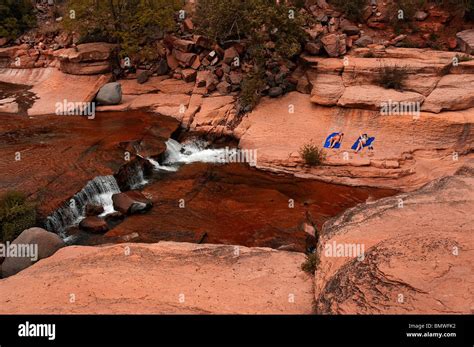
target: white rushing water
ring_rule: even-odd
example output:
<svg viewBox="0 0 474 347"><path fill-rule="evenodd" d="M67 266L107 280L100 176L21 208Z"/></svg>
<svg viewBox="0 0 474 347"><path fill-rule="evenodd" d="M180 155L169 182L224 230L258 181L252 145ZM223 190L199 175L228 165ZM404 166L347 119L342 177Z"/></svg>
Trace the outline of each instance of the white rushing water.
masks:
<svg viewBox="0 0 474 347"><path fill-rule="evenodd" d="M120 189L114 177L112 176L99 176L88 182L82 190L76 194L67 202L48 217L46 221L46 228L50 231L63 235L64 231L68 228L79 223L84 218L86 205L88 204L99 205L104 208L104 215L114 212L112 197L113 194L120 193Z"/></svg>
<svg viewBox="0 0 474 347"><path fill-rule="evenodd" d="M65 232L69 227L77 225L81 220L85 218L85 209L88 204L99 205L103 207L104 211L100 216L102 217L114 212L112 197L115 193L120 193L120 189L117 182L113 176L98 176L87 183L85 187L72 198L48 217L45 224L48 230L59 234L63 237L66 237ZM223 148L217 149L209 148L209 143L203 140L192 140L182 144L170 138L166 143L167 149L165 153L165 158L161 164L154 159L148 158L148 160L154 167L158 171L176 172L181 165L197 162L214 163L225 163L227 158L237 151L235 149ZM145 178L141 164L130 167L127 176L127 183L130 189L138 189L149 183Z"/></svg>
<svg viewBox="0 0 474 347"><path fill-rule="evenodd" d="M216 148L209 148L209 142L202 140L192 140L182 144L170 138L166 143L167 149L165 153L165 158L161 164L154 160L149 158L150 163L154 166L156 170L169 171L177 171L180 165L198 162L211 163L225 163L227 158L238 150L234 149L222 148L214 149Z"/></svg>

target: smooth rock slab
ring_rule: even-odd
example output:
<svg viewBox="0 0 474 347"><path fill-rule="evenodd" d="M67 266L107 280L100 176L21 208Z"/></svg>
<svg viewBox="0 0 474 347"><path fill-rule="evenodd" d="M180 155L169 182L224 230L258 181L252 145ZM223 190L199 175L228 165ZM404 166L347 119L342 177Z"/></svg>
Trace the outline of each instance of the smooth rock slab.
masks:
<svg viewBox="0 0 474 347"><path fill-rule="evenodd" d="M446 110L462 110L474 107L474 75L469 75L447 75L442 78L434 90L426 99L421 110L430 112L439 113Z"/></svg>
<svg viewBox="0 0 474 347"><path fill-rule="evenodd" d="M67 247L52 257L11 278L0 281L0 314L34 313L41 314L77 313L88 314L311 314L313 295L311 278L299 268L306 258L303 254L283 251L276 251L266 248L251 248L211 244L199 245L185 243L162 242L155 244L126 244L103 247ZM77 301L74 305L67 301L71 292L76 293ZM125 247L129 247L131 253L126 256Z"/></svg>
<svg viewBox="0 0 474 347"><path fill-rule="evenodd" d="M319 251L321 261L315 280L317 312L324 314L472 314L474 291L474 217L472 213L474 206L474 170L462 168L457 175L436 180L417 191L380 200L374 203L361 204L326 223L321 234ZM364 247L364 258L359 260L349 256L335 257L324 250L335 245L359 245ZM399 301L401 293L404 300ZM403 204L400 209L400 200Z"/></svg>
<svg viewBox="0 0 474 347"><path fill-rule="evenodd" d="M390 101L404 103L414 103L418 102L421 104L424 100L424 96L420 94L412 92L401 92L391 89L385 89L381 87L370 85L366 85L362 86L355 86L346 88L342 96L338 102L338 106L350 108L357 108L373 110L380 110L383 103L387 103Z"/></svg>

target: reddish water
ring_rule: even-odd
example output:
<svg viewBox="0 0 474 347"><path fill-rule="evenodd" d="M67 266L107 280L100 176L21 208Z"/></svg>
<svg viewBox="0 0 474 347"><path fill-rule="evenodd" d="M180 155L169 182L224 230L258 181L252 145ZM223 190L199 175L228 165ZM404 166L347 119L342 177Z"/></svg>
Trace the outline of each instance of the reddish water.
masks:
<svg viewBox="0 0 474 347"><path fill-rule="evenodd" d="M163 174L142 191L152 196L155 205L151 211L145 215L132 216L106 234L106 238L84 240L85 243L124 242L130 234L137 233L138 237L134 238L133 242L156 242L162 240L227 244L280 248L302 252L315 245L316 239L303 230L305 225L314 225L318 231L327 219L370 198L380 198L394 194L394 191L361 187L357 188L337 185L262 172L242 164L220 165L197 163L183 166L178 173Z"/></svg>

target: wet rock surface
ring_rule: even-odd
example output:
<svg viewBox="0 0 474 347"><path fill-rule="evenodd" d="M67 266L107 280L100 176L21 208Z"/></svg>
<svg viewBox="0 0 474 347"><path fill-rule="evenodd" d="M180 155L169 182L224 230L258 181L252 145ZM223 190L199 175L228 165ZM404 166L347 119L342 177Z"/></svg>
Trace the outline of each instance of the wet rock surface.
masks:
<svg viewBox="0 0 474 347"><path fill-rule="evenodd" d="M242 164L230 164L223 166L196 163L184 166L176 173L166 174L144 188L144 194L151 197L154 207L148 213L129 217L122 223L107 233L101 243L117 239L132 233L140 235L134 242L157 242L162 240L199 243L235 244L251 247L270 247L275 249L282 248L299 252L303 252L315 246L316 239L305 231L305 225L313 225L316 229L320 228L325 220L345 209L369 198L377 198L393 194L395 191L360 188L352 188L268 174L249 168Z"/></svg>
<svg viewBox="0 0 474 347"><path fill-rule="evenodd" d="M179 125L174 119L137 111L132 113L100 113L93 119L77 116L41 116L33 118L17 117L13 123L8 115L0 115L0 133L2 134L0 142L0 169L4 175L0 185L0 191L17 190L25 193L32 200L37 202L40 216L45 217L82 189L87 182L98 176L116 174L126 163L126 151L130 156L130 161L134 161L137 150L141 155L158 156L165 151L166 147L164 143Z"/></svg>

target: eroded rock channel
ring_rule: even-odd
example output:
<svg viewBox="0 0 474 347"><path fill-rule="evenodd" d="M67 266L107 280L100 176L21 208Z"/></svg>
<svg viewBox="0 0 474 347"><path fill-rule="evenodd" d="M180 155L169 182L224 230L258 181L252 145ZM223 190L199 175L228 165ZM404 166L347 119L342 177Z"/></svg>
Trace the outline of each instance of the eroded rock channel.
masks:
<svg viewBox="0 0 474 347"><path fill-rule="evenodd" d="M94 121L70 116L43 116L36 118L17 117L17 122L3 122L2 167L7 174L2 183L2 190L15 189L25 192L37 205L42 224L49 230L60 234L71 244L94 245L107 243L172 241L270 247L276 249L303 252L315 249L317 232L326 220L361 202L394 194L394 190L357 187L349 187L263 172L243 163L221 164L219 154L229 150L227 143L216 145L188 136L184 146L170 138L179 126L174 119L138 112L100 113ZM139 190L154 203L152 210L125 218L118 216L112 200L114 193ZM107 226L94 233L81 230L79 223L85 218L87 205L101 205L103 209L94 214L107 221ZM21 159L14 160L19 147Z"/></svg>

